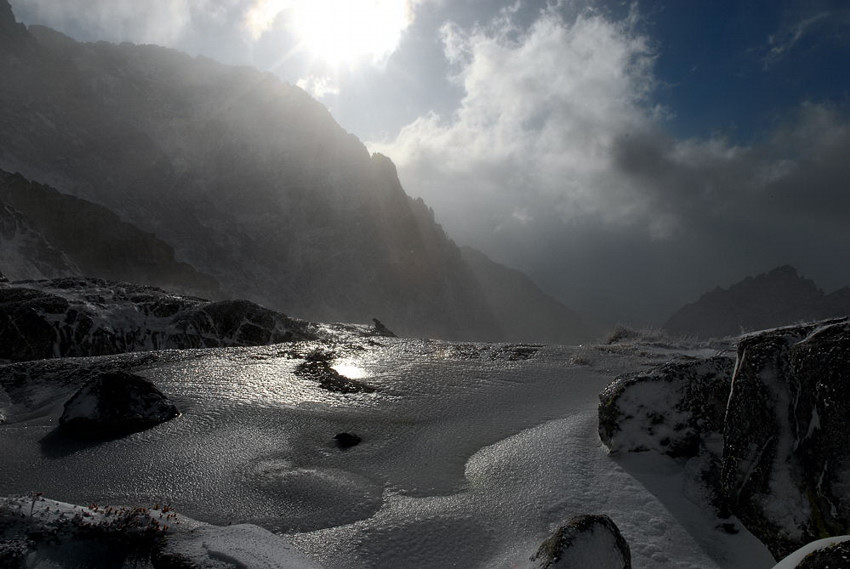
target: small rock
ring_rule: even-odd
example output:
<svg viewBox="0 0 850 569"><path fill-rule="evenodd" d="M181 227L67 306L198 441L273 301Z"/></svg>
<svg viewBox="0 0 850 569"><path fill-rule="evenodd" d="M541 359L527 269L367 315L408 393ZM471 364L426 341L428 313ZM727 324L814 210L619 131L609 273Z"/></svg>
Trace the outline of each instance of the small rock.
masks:
<svg viewBox="0 0 850 569"><path fill-rule="evenodd" d="M578 569L631 569L631 556L629 546L614 522L607 515L581 515L573 518L557 529L553 535L542 544L536 554L530 558L535 569L573 568Z"/></svg>
<svg viewBox="0 0 850 569"><path fill-rule="evenodd" d="M179 412L172 402L148 380L139 376L120 371L102 374L86 383L79 391L66 402L58 424L63 430L77 434L99 437L115 437L147 429L178 416Z"/></svg>
<svg viewBox="0 0 850 569"><path fill-rule="evenodd" d="M349 448L357 445L363 440L358 435L351 433L343 432L335 435L334 438L339 449L344 449Z"/></svg>

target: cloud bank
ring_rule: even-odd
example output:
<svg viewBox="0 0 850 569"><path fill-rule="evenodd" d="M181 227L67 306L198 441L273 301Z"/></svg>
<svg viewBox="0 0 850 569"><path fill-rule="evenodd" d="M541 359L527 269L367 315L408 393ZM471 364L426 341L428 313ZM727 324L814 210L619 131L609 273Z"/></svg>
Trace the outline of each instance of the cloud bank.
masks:
<svg viewBox="0 0 850 569"><path fill-rule="evenodd" d="M558 6L543 9L527 27L518 25L515 10L505 10L490 23L464 29L449 23L442 28L444 53L453 70L452 79L463 88L463 99L452 115L426 114L408 125L393 139L368 145L394 158L406 189L432 205L451 236L484 250L496 259L527 271L549 290L577 308L603 319L660 323L673 310L705 290L707 283L727 283L787 262L827 286L850 283L849 269L834 270L840 259L850 259L850 199L848 195L850 135L846 114L840 109L810 102L756 144L741 147L721 138L676 140L664 127L672 111L654 105L653 96L659 86L654 73L655 46L641 30L641 15L635 10L620 20L601 10L583 9L568 17Z"/></svg>

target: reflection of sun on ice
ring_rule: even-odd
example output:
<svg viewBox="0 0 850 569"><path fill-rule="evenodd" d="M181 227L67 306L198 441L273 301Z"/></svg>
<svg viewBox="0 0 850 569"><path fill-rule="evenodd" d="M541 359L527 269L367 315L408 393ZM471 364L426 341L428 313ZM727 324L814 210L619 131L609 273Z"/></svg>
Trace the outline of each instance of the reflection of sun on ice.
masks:
<svg viewBox="0 0 850 569"><path fill-rule="evenodd" d="M262 36L275 22L278 17L285 18L284 24L296 35L302 48L317 58L332 66L354 66L359 62L377 61L391 54L398 44L402 32L409 24L411 19L410 0L257 0L245 21L247 28L255 38Z"/></svg>

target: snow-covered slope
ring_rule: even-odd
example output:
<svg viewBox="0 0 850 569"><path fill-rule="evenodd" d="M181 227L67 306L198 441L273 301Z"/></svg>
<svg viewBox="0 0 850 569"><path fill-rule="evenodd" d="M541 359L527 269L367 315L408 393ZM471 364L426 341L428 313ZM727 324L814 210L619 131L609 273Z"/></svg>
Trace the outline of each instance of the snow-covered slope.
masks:
<svg viewBox="0 0 850 569"><path fill-rule="evenodd" d="M286 536L299 551L325 568L402 567L529 567L530 558L557 527L578 514L609 515L630 545L634 568L767 569L774 564L767 550L733 520L735 535L725 530L673 458L646 455L611 457L597 438L597 393L618 374L654 366L675 354L704 352L634 344L568 347L490 344L466 344L383 338L339 338L267 347L139 353L120 356L21 363L0 367L0 410L8 419L0 428L0 443L7 459L0 462L0 495L39 493L69 503L153 505L167 503L184 514L213 524L252 523ZM152 380L182 411L182 416L143 432L99 444L70 440L54 431L63 403L91 374L116 369L131 371ZM325 390L296 371L318 349L340 373L371 385L373 392L342 393ZM363 441L349 449L338 448L333 437L342 432L357 434Z"/></svg>

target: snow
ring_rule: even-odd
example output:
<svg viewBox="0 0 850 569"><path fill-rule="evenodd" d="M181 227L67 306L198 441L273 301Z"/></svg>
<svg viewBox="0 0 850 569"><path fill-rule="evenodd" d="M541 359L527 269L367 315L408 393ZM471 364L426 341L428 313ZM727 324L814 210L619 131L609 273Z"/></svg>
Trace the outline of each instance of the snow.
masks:
<svg viewBox="0 0 850 569"><path fill-rule="evenodd" d="M369 394L336 394L319 389L315 383L298 379L293 370L316 344L175 352L140 359L132 355L53 362L48 369L58 377L67 377L61 366L123 365L153 381L184 413L177 419L114 441L76 446L52 437L63 401L75 391L75 385L33 386L27 393L29 406L0 427L0 495L39 493L64 502L148 505L169 502L182 515L235 530L207 529L194 532L207 552L225 556L256 554L256 567L277 559L270 532L284 536L292 548L280 550L329 569L381 567L529 567L529 558L560 524L579 514L605 514L613 519L630 546L635 569L769 569L775 563L765 548L733 519L740 533L725 533L708 505L688 480L682 463L654 453L609 455L596 434L597 393L620 373L640 371L672 358L678 351L626 347L523 347L380 338L357 344L326 344L338 357L337 365L355 367L377 391ZM342 452L332 439L339 432L355 432L363 441Z"/></svg>

